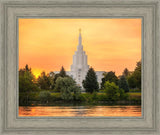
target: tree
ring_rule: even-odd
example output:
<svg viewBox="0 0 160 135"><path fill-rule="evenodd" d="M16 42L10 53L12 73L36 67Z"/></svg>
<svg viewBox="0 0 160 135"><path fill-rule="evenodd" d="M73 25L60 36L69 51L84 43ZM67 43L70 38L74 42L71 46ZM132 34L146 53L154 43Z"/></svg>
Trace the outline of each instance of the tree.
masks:
<svg viewBox="0 0 160 135"><path fill-rule="evenodd" d="M66 73L66 72L63 66L62 65L60 72L56 74L55 75L53 81L53 88L55 88L56 82L56 81L59 77L63 77L61 78L65 77L69 77Z"/></svg>
<svg viewBox="0 0 160 135"><path fill-rule="evenodd" d="M31 92L39 90L35 82L35 78L33 74L32 73L31 68L28 67L28 65L26 65L25 68L19 70L19 103L22 104L28 104L29 99L29 95Z"/></svg>
<svg viewBox="0 0 160 135"><path fill-rule="evenodd" d="M104 88L105 92L107 95L108 100L115 101L115 100L119 100L120 95L119 88L114 82L112 82L106 81L104 85Z"/></svg>
<svg viewBox="0 0 160 135"><path fill-rule="evenodd" d="M45 72L43 72L42 71L41 76L39 76L37 80L38 84L41 89L47 89L45 90L50 89L52 88L52 84L50 75L48 73L47 76Z"/></svg>
<svg viewBox="0 0 160 135"><path fill-rule="evenodd" d="M62 67L59 74L60 77L67 77L64 67L62 65Z"/></svg>
<svg viewBox="0 0 160 135"><path fill-rule="evenodd" d="M133 75L131 75L126 78L128 78L127 81L128 79L129 88L131 89L132 88L136 88L136 81Z"/></svg>
<svg viewBox="0 0 160 135"><path fill-rule="evenodd" d="M74 99L74 97L72 93L73 92L76 98L79 96L80 92L80 88L77 86L75 81L70 77L59 77L56 81L55 89L60 91L61 95L61 98L64 100L68 101Z"/></svg>
<svg viewBox="0 0 160 135"><path fill-rule="evenodd" d="M101 89L104 89L104 85L106 81L113 82L117 85L118 85L118 78L115 74L115 72L111 71L107 73L104 73L103 76L105 77L102 78Z"/></svg>
<svg viewBox="0 0 160 135"><path fill-rule="evenodd" d="M141 61L140 61L138 62L137 63L135 69L133 73L127 77L128 79L128 83L130 88L137 88L141 89Z"/></svg>
<svg viewBox="0 0 160 135"><path fill-rule="evenodd" d="M129 92L129 87L126 79L124 75L123 74L120 78L119 83L119 88L124 90L125 92Z"/></svg>
<svg viewBox="0 0 160 135"><path fill-rule="evenodd" d="M125 68L122 74L122 75L126 77L129 76L129 70L126 68Z"/></svg>
<svg viewBox="0 0 160 135"><path fill-rule="evenodd" d="M127 100L128 99L128 95L125 93L123 89L119 89L119 87L113 82L110 83L109 81L106 81L104 85L104 89L107 96L107 99L112 101L123 100Z"/></svg>
<svg viewBox="0 0 160 135"><path fill-rule="evenodd" d="M55 86L54 82L55 74L54 72L50 72L48 75L50 80L51 85L51 89L54 89L54 84Z"/></svg>
<svg viewBox="0 0 160 135"><path fill-rule="evenodd" d="M82 83L83 83L83 87L85 88L86 92L93 93L94 91L98 91L99 87L99 84L98 83L96 74L93 68L91 67L88 71L86 76Z"/></svg>
<svg viewBox="0 0 160 135"><path fill-rule="evenodd" d="M41 91L39 94L40 101L43 103L48 103L49 100L51 96L51 93L48 91Z"/></svg>
<svg viewBox="0 0 160 135"><path fill-rule="evenodd" d="M27 66L23 69L20 69L19 72L19 92L29 92L34 91L38 89L37 85L33 82L35 82L35 77L32 72L30 67L30 69L29 70L28 65L25 65Z"/></svg>
<svg viewBox="0 0 160 135"><path fill-rule="evenodd" d="M140 61L138 62L137 62L135 70L133 74L133 76L134 76L137 88L141 89L141 61Z"/></svg>

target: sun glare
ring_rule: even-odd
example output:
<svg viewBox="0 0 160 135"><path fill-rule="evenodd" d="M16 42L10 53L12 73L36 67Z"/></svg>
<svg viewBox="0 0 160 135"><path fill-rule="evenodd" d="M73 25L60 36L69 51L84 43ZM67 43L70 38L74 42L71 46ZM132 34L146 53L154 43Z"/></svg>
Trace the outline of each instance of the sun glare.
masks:
<svg viewBox="0 0 160 135"><path fill-rule="evenodd" d="M42 71L43 70L37 69L32 69L32 72L35 77L38 78L39 75L40 77L40 75Z"/></svg>

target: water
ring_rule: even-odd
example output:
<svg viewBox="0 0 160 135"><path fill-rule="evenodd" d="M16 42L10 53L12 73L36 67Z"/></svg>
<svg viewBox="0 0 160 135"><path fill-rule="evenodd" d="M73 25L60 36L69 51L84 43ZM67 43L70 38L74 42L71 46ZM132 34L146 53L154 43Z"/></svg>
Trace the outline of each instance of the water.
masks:
<svg viewBox="0 0 160 135"><path fill-rule="evenodd" d="M54 116L87 116L91 117L96 116L132 116L134 117L141 116L141 106L136 106L130 105L132 106L117 105L113 105L115 106L20 106L19 109L19 116Z"/></svg>

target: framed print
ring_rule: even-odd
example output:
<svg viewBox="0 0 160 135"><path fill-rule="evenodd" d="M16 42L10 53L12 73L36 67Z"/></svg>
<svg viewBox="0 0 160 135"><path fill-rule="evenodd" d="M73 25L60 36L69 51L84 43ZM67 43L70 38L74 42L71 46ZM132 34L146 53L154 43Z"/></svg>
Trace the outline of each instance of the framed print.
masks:
<svg viewBox="0 0 160 135"><path fill-rule="evenodd" d="M103 1L95 0L91 1L80 0L76 1L70 0L64 0L60 1L56 0L46 1L41 0L29 1L22 0L16 1L3 0L0 2L1 16L1 33L0 52L1 56L0 64L1 120L1 135L10 134L73 134L145 134L156 135L160 134L159 111L159 105L160 73L159 56L160 52L159 47L159 14L160 0L143 0L137 1L131 0L111 1L107 0Z"/></svg>
<svg viewBox="0 0 160 135"><path fill-rule="evenodd" d="M59 116L85 117L88 116L92 117L101 116L112 116L140 117L142 116L141 109L141 32L142 18L124 18L86 19L71 19L35 18L18 18L19 40L19 101L18 116L21 117L48 116L52 117ZM78 45L75 46L76 42L72 39L75 34L73 33L77 33ZM81 26L81 29L77 30L77 26ZM114 36L115 32L117 34L116 39ZM68 30L70 34L65 35ZM82 28L86 29L83 33ZM63 40L58 40L62 38L63 36Z"/></svg>

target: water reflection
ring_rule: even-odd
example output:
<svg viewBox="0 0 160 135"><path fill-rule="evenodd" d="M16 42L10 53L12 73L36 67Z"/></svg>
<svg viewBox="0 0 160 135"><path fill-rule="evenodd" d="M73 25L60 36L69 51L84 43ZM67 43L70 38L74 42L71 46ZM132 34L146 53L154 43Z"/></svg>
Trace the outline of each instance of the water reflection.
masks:
<svg viewBox="0 0 160 135"><path fill-rule="evenodd" d="M141 116L141 106L20 106L19 109L19 116Z"/></svg>

